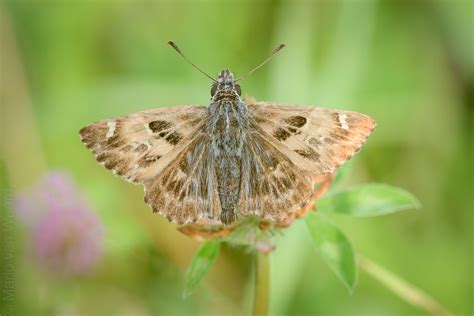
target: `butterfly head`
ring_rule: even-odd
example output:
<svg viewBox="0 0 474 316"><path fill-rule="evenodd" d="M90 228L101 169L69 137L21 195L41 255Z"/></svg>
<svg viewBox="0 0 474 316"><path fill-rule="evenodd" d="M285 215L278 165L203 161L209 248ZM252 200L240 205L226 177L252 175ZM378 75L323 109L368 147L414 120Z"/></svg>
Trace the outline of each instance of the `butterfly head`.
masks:
<svg viewBox="0 0 474 316"><path fill-rule="evenodd" d="M211 95L214 101L221 99L225 97L232 98L239 98L241 94L241 90L240 86L236 81L232 73L227 69L223 69L218 75L217 79L213 83L211 89Z"/></svg>

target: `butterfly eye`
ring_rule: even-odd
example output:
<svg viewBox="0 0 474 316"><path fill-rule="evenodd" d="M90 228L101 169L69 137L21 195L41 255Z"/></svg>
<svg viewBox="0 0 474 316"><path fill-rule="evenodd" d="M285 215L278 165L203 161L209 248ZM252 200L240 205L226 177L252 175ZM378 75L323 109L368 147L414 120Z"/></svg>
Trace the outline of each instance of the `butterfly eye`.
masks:
<svg viewBox="0 0 474 316"><path fill-rule="evenodd" d="M239 96L241 95L241 89L240 85L236 84L235 87L236 91Z"/></svg>
<svg viewBox="0 0 474 316"><path fill-rule="evenodd" d="M211 90L211 96L214 96L217 90L217 85L213 84L215 85L212 85Z"/></svg>

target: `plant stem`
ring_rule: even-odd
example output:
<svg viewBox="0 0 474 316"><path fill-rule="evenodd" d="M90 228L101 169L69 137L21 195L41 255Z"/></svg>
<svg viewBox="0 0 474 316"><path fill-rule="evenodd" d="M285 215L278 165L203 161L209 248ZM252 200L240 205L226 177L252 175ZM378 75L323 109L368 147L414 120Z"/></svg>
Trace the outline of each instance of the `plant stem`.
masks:
<svg viewBox="0 0 474 316"><path fill-rule="evenodd" d="M359 266L405 301L436 316L449 316L454 315L446 309L439 303L420 289L406 281L367 258L361 255L358 255Z"/></svg>
<svg viewBox="0 0 474 316"><path fill-rule="evenodd" d="M269 298L269 283L270 261L269 254L262 253L257 250L255 257L255 293L253 311L253 316L265 316L268 314Z"/></svg>

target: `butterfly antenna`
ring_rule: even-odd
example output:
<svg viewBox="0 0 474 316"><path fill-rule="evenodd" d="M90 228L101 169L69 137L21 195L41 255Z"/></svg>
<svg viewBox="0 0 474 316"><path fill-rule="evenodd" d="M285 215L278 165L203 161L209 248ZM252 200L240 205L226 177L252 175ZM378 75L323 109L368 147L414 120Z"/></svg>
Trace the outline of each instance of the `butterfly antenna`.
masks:
<svg viewBox="0 0 474 316"><path fill-rule="evenodd" d="M279 44L272 52L270 56L268 57L261 63L255 67L246 74L235 80L238 81L248 76L263 66L269 61L279 52L284 48L286 47L286 44Z"/></svg>
<svg viewBox="0 0 474 316"><path fill-rule="evenodd" d="M168 44L176 50L178 54L182 56L185 61L186 61L196 69L199 71L214 82L216 82L216 80L200 68L188 59L181 51L176 44L172 41L168 41Z"/></svg>

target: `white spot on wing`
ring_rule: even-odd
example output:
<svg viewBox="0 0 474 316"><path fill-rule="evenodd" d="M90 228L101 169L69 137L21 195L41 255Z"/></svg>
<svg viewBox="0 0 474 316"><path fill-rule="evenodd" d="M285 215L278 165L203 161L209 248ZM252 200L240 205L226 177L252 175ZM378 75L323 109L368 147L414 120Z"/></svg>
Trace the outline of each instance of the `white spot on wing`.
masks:
<svg viewBox="0 0 474 316"><path fill-rule="evenodd" d="M150 129L149 124L150 123L145 123L142 125L146 128L145 129L149 135L153 135L154 134L152 130Z"/></svg>
<svg viewBox="0 0 474 316"><path fill-rule="evenodd" d="M349 127L349 126L346 120L347 116L347 115L343 113L344 114L339 114L338 118L342 129L346 129L346 131Z"/></svg>
<svg viewBox="0 0 474 316"><path fill-rule="evenodd" d="M142 143L147 146L147 150L151 149L152 147L151 143L147 140L146 140Z"/></svg>
<svg viewBox="0 0 474 316"><path fill-rule="evenodd" d="M108 138L112 137L114 134L116 127L116 122L114 121L109 121L108 123L107 121L108 130L106 136Z"/></svg>

